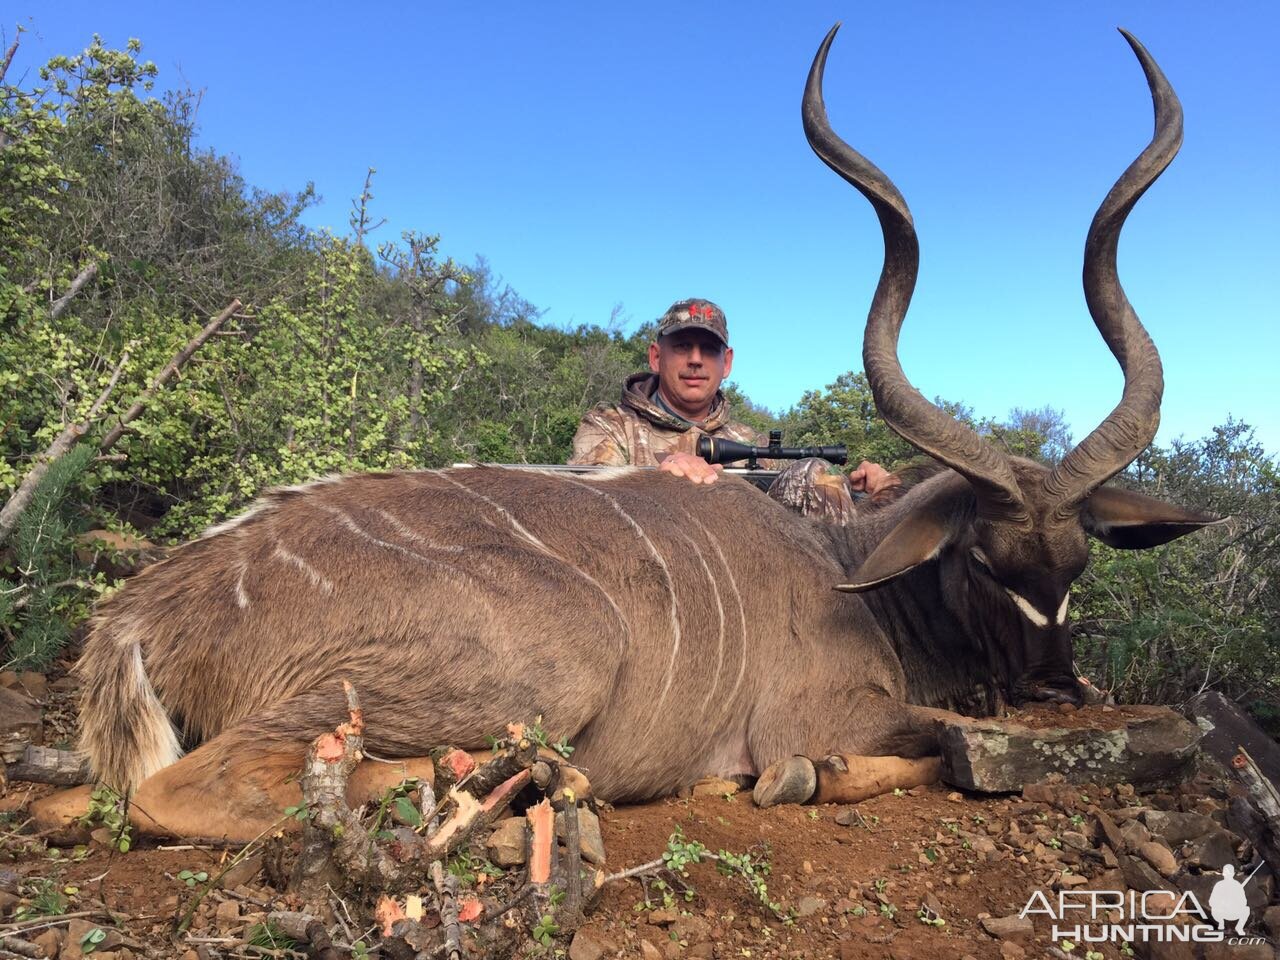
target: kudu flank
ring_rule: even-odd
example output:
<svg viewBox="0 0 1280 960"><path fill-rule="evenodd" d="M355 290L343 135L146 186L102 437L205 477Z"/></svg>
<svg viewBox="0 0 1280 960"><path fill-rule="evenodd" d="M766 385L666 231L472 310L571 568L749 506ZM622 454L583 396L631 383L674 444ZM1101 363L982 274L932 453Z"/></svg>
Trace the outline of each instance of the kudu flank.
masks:
<svg viewBox="0 0 1280 960"><path fill-rule="evenodd" d="M924 755L936 748L930 704L981 708L1034 697L1078 699L1066 619L1068 590L1086 561L1086 533L1121 547L1150 547L1211 522L1211 518L1100 485L1151 442L1162 388L1158 354L1123 295L1115 274L1115 246L1125 215L1178 149L1181 125L1178 103L1150 56L1130 37L1156 101L1156 137L1107 197L1090 230L1084 273L1089 309L1125 373L1124 396L1115 411L1055 469L1007 456L928 402L908 382L897 360L897 339L916 278L917 245L909 210L890 180L830 131L820 83L834 28L820 47L802 100L806 134L819 157L872 201L885 236L885 263L866 327L864 363L878 407L890 427L946 467L845 529L792 514L743 481L698 486L664 475L621 469L585 477L492 468L355 475L270 493L243 516L176 550L99 607L81 663L83 744L100 779L138 792L139 804L164 825L195 809L209 832L241 832L297 766L307 742L342 718L341 677L353 681L365 704L368 748L383 756L414 758L443 743L478 748L508 720L543 714L549 731L569 736L599 795L619 800L658 796L707 774L755 773L792 754Z"/></svg>

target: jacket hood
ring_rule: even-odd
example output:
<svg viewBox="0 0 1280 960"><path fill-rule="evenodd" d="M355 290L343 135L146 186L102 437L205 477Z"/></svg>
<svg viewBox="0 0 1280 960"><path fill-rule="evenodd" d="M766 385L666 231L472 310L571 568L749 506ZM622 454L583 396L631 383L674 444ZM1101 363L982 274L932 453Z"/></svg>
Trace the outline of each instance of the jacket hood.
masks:
<svg viewBox="0 0 1280 960"><path fill-rule="evenodd" d="M644 419L662 428L684 432L694 426L705 432L713 432L729 421L729 406L722 392L717 390L708 416L702 423L694 423L664 410L656 400L659 381L658 375L651 372L641 372L629 376L624 383L621 401L622 406L631 410Z"/></svg>

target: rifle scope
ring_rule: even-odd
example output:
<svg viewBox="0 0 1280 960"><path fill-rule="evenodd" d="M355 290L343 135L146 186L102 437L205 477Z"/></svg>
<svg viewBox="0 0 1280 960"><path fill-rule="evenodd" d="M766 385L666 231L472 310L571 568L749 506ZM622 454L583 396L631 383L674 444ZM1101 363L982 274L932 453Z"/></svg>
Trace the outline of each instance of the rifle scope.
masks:
<svg viewBox="0 0 1280 960"><path fill-rule="evenodd" d="M781 443L781 431L770 431L768 447L758 447L707 436L700 437L697 444L697 455L712 464L722 464L746 460L748 469L758 469L757 458L785 460L796 460L808 458L818 458L842 465L847 462L847 447L843 445L795 448L783 447Z"/></svg>

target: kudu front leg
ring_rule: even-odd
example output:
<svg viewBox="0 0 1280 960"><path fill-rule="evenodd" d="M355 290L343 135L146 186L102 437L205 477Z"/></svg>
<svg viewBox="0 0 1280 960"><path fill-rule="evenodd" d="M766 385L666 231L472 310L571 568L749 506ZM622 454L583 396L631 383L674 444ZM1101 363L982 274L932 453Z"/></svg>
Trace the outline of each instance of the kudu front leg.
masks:
<svg viewBox="0 0 1280 960"><path fill-rule="evenodd" d="M908 789L937 782L941 772L941 759L937 757L909 758L894 756L866 756L850 754L833 754L815 761L805 756L795 756L772 765L763 772L753 791L753 798L758 806L765 807L785 803L855 803L899 789Z"/></svg>

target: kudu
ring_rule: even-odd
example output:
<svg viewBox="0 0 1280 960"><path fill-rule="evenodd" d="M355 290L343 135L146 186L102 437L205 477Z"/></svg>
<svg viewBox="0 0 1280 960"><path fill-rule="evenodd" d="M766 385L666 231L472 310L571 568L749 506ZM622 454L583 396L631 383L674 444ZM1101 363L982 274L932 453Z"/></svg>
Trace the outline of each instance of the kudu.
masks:
<svg viewBox="0 0 1280 960"><path fill-rule="evenodd" d="M850 526L823 525L786 510L745 482L727 479L707 487L626 467L585 477L494 468L353 475L276 491L139 575L98 609L81 661L83 745L100 780L135 793L150 830L246 839L279 814L308 741L344 718L340 679L350 679L362 697L371 754L419 758L441 743L477 749L509 720L542 714L548 731L568 735L599 796L642 801L709 775L753 774L796 754L923 755L936 751L934 706L964 701L975 687L995 690L1010 703L1043 697L1079 700L1067 623L1068 590L1086 563L1088 534L1120 548L1147 548L1197 529L1213 518L1102 485L1149 445L1157 426L1163 378L1157 352L1124 296L1116 274L1116 245L1125 215L1173 157L1182 137L1179 103L1153 60L1128 33L1154 96L1156 136L1106 197L1087 236L1084 279L1090 313L1125 373L1123 399L1107 419L1053 469L1006 455L923 398L907 381L896 355L898 335L916 279L918 247L908 207L888 178L831 132L820 84L834 28L814 59L802 102L805 131L818 156L868 198L879 216L887 253L864 334L864 364L879 410L893 429L945 467Z"/></svg>

